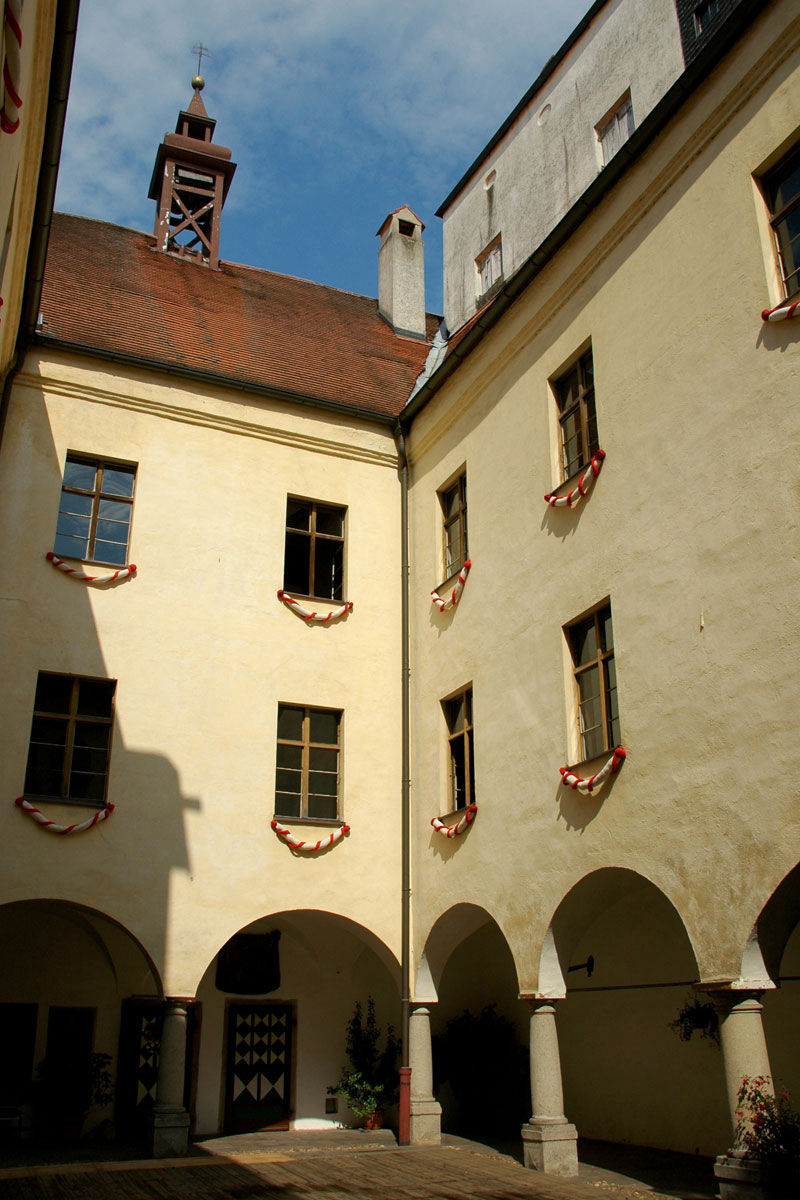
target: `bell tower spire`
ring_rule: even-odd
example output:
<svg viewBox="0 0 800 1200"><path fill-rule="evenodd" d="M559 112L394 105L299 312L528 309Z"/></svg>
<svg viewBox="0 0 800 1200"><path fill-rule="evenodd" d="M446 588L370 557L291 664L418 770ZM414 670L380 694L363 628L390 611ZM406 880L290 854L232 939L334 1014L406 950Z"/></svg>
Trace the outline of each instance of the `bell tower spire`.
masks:
<svg viewBox="0 0 800 1200"><path fill-rule="evenodd" d="M199 74L192 79L193 96L187 109L180 112L174 133L166 133L158 149L148 195L157 202L154 232L158 251L181 256L215 269L219 266L219 241L221 213L236 166L231 160L231 149L211 143L216 121L208 116L200 94L206 84Z"/></svg>

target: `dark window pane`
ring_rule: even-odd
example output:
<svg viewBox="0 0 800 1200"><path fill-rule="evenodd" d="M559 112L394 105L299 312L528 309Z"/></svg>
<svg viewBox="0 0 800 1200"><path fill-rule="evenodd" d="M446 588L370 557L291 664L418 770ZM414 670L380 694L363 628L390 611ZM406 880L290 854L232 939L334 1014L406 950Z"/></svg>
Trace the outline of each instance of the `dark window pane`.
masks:
<svg viewBox="0 0 800 1200"><path fill-rule="evenodd" d="M579 378L577 366L571 370L566 376L556 381L555 388L558 406L562 413L572 405L577 399L579 392Z"/></svg>
<svg viewBox="0 0 800 1200"><path fill-rule="evenodd" d="M93 491L95 486L96 470L96 464L81 462L68 458L65 467L63 481L63 486L79 488L86 491Z"/></svg>
<svg viewBox="0 0 800 1200"><path fill-rule="evenodd" d="M75 727L74 746L93 747L107 748L110 740L111 728L110 723L77 721Z"/></svg>
<svg viewBox="0 0 800 1200"><path fill-rule="evenodd" d="M69 794L70 798L100 803L103 801L105 789L105 774L92 774L80 772L73 770L70 775Z"/></svg>
<svg viewBox="0 0 800 1200"><path fill-rule="evenodd" d="M34 761L28 764L24 786L24 790L27 795L40 796L61 796L61 785L62 774L61 770L50 770Z"/></svg>
<svg viewBox="0 0 800 1200"><path fill-rule="evenodd" d="M60 776L64 764L65 746L40 744L32 741L29 752L28 769L34 767L39 770L56 772Z"/></svg>
<svg viewBox="0 0 800 1200"><path fill-rule="evenodd" d="M68 557L80 559L86 559L88 556L88 538L82 538L65 536L61 534L57 534L54 543L54 551L58 557Z"/></svg>
<svg viewBox="0 0 800 1200"><path fill-rule="evenodd" d="M583 748L583 758L588 759L593 758L603 753L605 748L603 732L602 728L598 728L586 733L582 736Z"/></svg>
<svg viewBox="0 0 800 1200"><path fill-rule="evenodd" d="M284 588L288 591L308 595L310 591L310 536L296 533L287 532L285 546L285 557Z"/></svg>
<svg viewBox="0 0 800 1200"><path fill-rule="evenodd" d="M318 504L316 526L317 533L339 536L343 536L344 509L319 505Z"/></svg>
<svg viewBox="0 0 800 1200"><path fill-rule="evenodd" d="M287 528L299 530L310 530L310 519L311 507L308 503L289 499L287 502L287 518L286 520Z"/></svg>
<svg viewBox="0 0 800 1200"><path fill-rule="evenodd" d="M75 746L73 750L71 767L74 772L90 772L105 775L107 763L107 750L99 748L93 749Z"/></svg>
<svg viewBox="0 0 800 1200"><path fill-rule="evenodd" d="M69 713L74 679L70 676L56 675L40 672L38 678L34 706L37 711L51 713Z"/></svg>
<svg viewBox="0 0 800 1200"><path fill-rule="evenodd" d="M81 495L76 493L63 492L60 505L60 512L64 512L89 517L91 514L93 502L93 497Z"/></svg>
<svg viewBox="0 0 800 1200"><path fill-rule="evenodd" d="M338 792L338 775L335 773L312 771L309 774L309 794L328 796L336 796Z"/></svg>
<svg viewBox="0 0 800 1200"><path fill-rule="evenodd" d="M580 666L592 661L597 658L597 645L594 618L569 628L569 642L574 664Z"/></svg>
<svg viewBox="0 0 800 1200"><path fill-rule="evenodd" d="M302 708L280 705L278 711L278 738L283 740L302 741L304 711Z"/></svg>
<svg viewBox="0 0 800 1200"><path fill-rule="evenodd" d="M337 817L338 807L336 796L322 796L309 794L308 813L309 817L319 819L334 819Z"/></svg>
<svg viewBox="0 0 800 1200"><path fill-rule="evenodd" d="M301 790L302 773L298 770L276 768L276 791L300 794Z"/></svg>
<svg viewBox="0 0 800 1200"><path fill-rule="evenodd" d="M474 744L473 731L471 728L467 734L469 750L469 803L475 803L476 799L474 771Z"/></svg>
<svg viewBox="0 0 800 1200"><path fill-rule="evenodd" d="M464 696L462 695L447 702L447 720L449 731L455 733L463 729L464 725Z"/></svg>
<svg viewBox="0 0 800 1200"><path fill-rule="evenodd" d="M315 542L315 562L314 595L328 599L341 600L343 596L343 543L319 538Z"/></svg>
<svg viewBox="0 0 800 1200"><path fill-rule="evenodd" d="M610 606L607 606L598 613L598 620L600 625L603 649L610 652L613 648L613 631Z"/></svg>
<svg viewBox="0 0 800 1200"><path fill-rule="evenodd" d="M461 808L466 806L466 800L465 783L466 779L465 766L465 749L463 736L452 739L450 745L453 808Z"/></svg>
<svg viewBox="0 0 800 1200"><path fill-rule="evenodd" d="M578 675L578 682L581 702L586 702L597 698L600 694L600 676L598 666L593 666Z"/></svg>
<svg viewBox="0 0 800 1200"><path fill-rule="evenodd" d="M135 468L107 467L103 470L101 489L103 493L128 497L132 497L133 493L135 474Z"/></svg>
<svg viewBox="0 0 800 1200"><path fill-rule="evenodd" d="M312 771L338 772L339 754L337 749L324 749L317 747L311 747L309 751L309 766Z"/></svg>
<svg viewBox="0 0 800 1200"><path fill-rule="evenodd" d="M310 742L333 745L338 744L339 712L316 710L310 710Z"/></svg>
<svg viewBox="0 0 800 1200"><path fill-rule="evenodd" d="M96 540L94 548L93 560L114 565L124 565L127 557L127 543L108 542Z"/></svg>
<svg viewBox="0 0 800 1200"><path fill-rule="evenodd" d="M460 492L458 484L445 492L442 496L442 505L445 518L449 518L455 516L458 512L460 496Z"/></svg>
<svg viewBox="0 0 800 1200"><path fill-rule="evenodd" d="M68 726L68 721L55 718L43 717L34 717L31 730L31 741L42 744L48 744L63 747L65 746Z"/></svg>
<svg viewBox="0 0 800 1200"><path fill-rule="evenodd" d="M112 710L112 704L115 688L115 681L95 680L82 679L79 686L78 712L83 715L91 716L110 717Z"/></svg>
<svg viewBox="0 0 800 1200"><path fill-rule="evenodd" d="M281 768L300 770L302 763L302 747L280 743L277 745L277 766Z"/></svg>
<svg viewBox="0 0 800 1200"><path fill-rule="evenodd" d="M300 817L300 796L295 794L281 793L276 792L275 803L275 809L276 815L286 817Z"/></svg>

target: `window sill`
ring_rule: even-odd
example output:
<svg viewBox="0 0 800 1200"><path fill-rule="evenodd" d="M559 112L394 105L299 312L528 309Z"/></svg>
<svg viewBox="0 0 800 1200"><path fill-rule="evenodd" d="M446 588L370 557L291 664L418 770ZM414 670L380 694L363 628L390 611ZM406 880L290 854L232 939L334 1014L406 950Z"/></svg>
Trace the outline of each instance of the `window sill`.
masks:
<svg viewBox="0 0 800 1200"><path fill-rule="evenodd" d="M445 578L434 590L439 594L446 590L452 585L454 585L467 560L464 560L453 572L453 573Z"/></svg>
<svg viewBox="0 0 800 1200"><path fill-rule="evenodd" d="M121 563L113 562L105 560L100 560L88 558L80 558L75 556L59 554L55 551L52 553L58 555L56 556L66 562L74 562L86 566L96 567L98 566L107 567L113 570L123 570L128 564L127 560Z"/></svg>
<svg viewBox="0 0 800 1200"><path fill-rule="evenodd" d="M22 798L31 803L40 803L55 804L72 807L77 807L88 808L96 810L102 810L109 806L106 801L90 801L60 796L41 795L24 792Z"/></svg>
<svg viewBox="0 0 800 1200"><path fill-rule="evenodd" d="M311 595L298 592L284 586L281 590L288 596L300 601L309 601L317 603L332 604L340 605L344 603L344 599L327 596Z"/></svg>
<svg viewBox="0 0 800 1200"><path fill-rule="evenodd" d="M273 819L278 821L282 824L334 828L339 828L343 827L345 823L343 819L337 818L313 818L282 815L274 812Z"/></svg>
<svg viewBox="0 0 800 1200"><path fill-rule="evenodd" d="M572 773L590 776L598 771L613 754L615 747L611 746L610 748L602 750L597 754L589 758L584 759L568 765L567 769Z"/></svg>

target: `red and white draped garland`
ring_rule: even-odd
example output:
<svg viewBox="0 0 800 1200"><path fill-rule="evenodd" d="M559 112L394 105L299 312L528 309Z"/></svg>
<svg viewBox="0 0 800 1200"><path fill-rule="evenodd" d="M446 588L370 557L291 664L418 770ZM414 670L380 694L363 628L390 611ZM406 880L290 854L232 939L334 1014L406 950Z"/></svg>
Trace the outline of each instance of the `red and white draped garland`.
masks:
<svg viewBox="0 0 800 1200"><path fill-rule="evenodd" d="M315 842L307 842L296 837L288 827L273 819L271 823L271 827L278 837L293 849L310 853L332 846L339 842L344 836L350 832L350 826L345 824L333 831L328 835Z"/></svg>
<svg viewBox="0 0 800 1200"><path fill-rule="evenodd" d="M474 804L467 807L464 814L461 818L455 825L449 826L436 817L431 819L431 824L436 831L447 838L453 838L461 834L471 825L474 820L478 810L476 805Z"/></svg>
<svg viewBox="0 0 800 1200"><path fill-rule="evenodd" d="M339 607L326 614L308 610L282 589L278 589L277 598L284 603L306 622L327 623L351 612L354 606L353 602L345 602Z"/></svg>
<svg viewBox="0 0 800 1200"><path fill-rule="evenodd" d="M57 823L48 818L36 807L22 797L18 797L15 801L15 805L28 814L37 823L42 827L53 833L62 834L78 833L92 828L109 818L116 807L112 804L107 804L104 808L97 811L89 818L81 822L65 826Z"/></svg>
<svg viewBox="0 0 800 1200"><path fill-rule="evenodd" d="M5 53L2 70L3 84L0 112L0 129L8 135L16 132L20 124L19 110L23 103L20 93L21 83L20 55L22 43L21 14L22 7L22 0L4 0L4 31Z"/></svg>
<svg viewBox="0 0 800 1200"><path fill-rule="evenodd" d="M584 779L576 775L567 767L559 768L563 784L584 794L591 794L600 789L610 775L618 772L627 757L627 752L621 745L614 749L612 755L600 770L588 779Z"/></svg>
<svg viewBox="0 0 800 1200"><path fill-rule="evenodd" d="M762 320L766 322L776 322L790 319L796 316L800 315L800 300L789 303L784 302L772 309L764 309L761 314Z"/></svg>
<svg viewBox="0 0 800 1200"><path fill-rule="evenodd" d="M459 573L451 594L448 599L443 600L435 590L431 592L431 600L438 608L440 612L445 612L457 605L462 594L467 577L472 565L471 560L467 559L464 563Z"/></svg>
<svg viewBox="0 0 800 1200"><path fill-rule="evenodd" d="M71 566L49 550L46 555L47 560L55 567L74 578L86 582L106 583L124 579L135 574L137 570L136 564L130 564L113 572L103 575L89 575L80 568Z"/></svg>
<svg viewBox="0 0 800 1200"><path fill-rule="evenodd" d="M593 456L587 469L579 479L577 486L565 495L561 496L549 493L544 496L544 500L551 508L562 507L572 508L578 504L582 498L585 498L600 470L607 453L603 450L599 449Z"/></svg>

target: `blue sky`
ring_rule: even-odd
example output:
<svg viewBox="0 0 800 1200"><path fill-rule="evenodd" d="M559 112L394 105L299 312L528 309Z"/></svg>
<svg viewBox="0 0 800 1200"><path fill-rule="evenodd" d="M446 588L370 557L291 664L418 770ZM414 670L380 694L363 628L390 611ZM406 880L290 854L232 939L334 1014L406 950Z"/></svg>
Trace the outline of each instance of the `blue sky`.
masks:
<svg viewBox="0 0 800 1200"><path fill-rule="evenodd" d="M147 192L157 145L192 97L190 82L198 64L191 47L201 40L212 53L203 63L205 108L218 121L215 140L230 147L238 166L222 219L221 257L307 278L367 295L377 295L377 231L387 213L407 202L425 223L427 309L441 313L441 222L433 213L585 11L590 0L493 0L447 0L438 6L416 0L229 0L225 6L187 0L158 4L153 0L81 0L77 44L56 207L152 232L154 205Z"/></svg>

